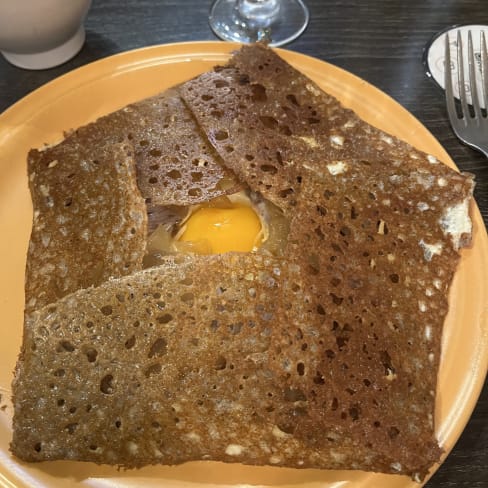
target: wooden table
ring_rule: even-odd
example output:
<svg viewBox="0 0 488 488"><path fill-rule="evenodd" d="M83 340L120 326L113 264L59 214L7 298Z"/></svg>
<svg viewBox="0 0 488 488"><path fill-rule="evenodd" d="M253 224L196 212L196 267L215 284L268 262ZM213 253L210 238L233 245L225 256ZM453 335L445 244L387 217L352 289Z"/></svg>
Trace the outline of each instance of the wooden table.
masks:
<svg viewBox="0 0 488 488"><path fill-rule="evenodd" d="M446 149L460 169L474 173L477 180L475 196L486 224L488 220L488 161L478 153L459 143L451 130L447 119L442 91L425 74L422 58L424 46L435 33L449 26L466 23L488 24L488 3L484 0L367 0L305 0L311 12L311 21L305 33L286 48L316 57L341 67L368 81L390 95L416 116L434 135ZM85 46L75 58L60 67L43 71L25 71L9 65L4 59L0 58L0 112L39 86L70 70L114 53L155 44L183 41L215 39L206 21L211 1L197 0L94 0L86 22L87 37ZM428 483L428 488L488 488L488 385L486 384L470 421L459 441L445 463Z"/></svg>

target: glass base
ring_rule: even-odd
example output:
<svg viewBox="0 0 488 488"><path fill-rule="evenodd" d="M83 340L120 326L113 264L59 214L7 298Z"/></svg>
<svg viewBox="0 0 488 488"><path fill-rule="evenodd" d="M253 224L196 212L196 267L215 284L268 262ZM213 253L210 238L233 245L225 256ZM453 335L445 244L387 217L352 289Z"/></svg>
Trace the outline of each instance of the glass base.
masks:
<svg viewBox="0 0 488 488"><path fill-rule="evenodd" d="M32 70L39 70L51 68L59 65L67 61L76 55L81 49L85 40L85 30L81 25L77 32L67 41L60 46L46 51L34 53L16 53L5 51L0 51L6 60L12 64L21 68Z"/></svg>
<svg viewBox="0 0 488 488"><path fill-rule="evenodd" d="M278 4L276 8L270 10L267 16L252 15L246 16L242 13L242 0L216 0L212 6L209 18L209 23L214 33L223 40L245 43L250 43L258 41L268 41L270 46L279 46L291 42L304 32L309 20L309 12L302 0L285 0L271 1L270 3Z"/></svg>

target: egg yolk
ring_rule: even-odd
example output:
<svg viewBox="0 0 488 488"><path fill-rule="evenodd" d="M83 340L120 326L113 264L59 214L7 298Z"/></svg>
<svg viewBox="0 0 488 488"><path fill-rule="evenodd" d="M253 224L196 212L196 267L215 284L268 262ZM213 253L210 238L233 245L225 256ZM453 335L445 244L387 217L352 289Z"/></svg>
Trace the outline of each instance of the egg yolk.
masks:
<svg viewBox="0 0 488 488"><path fill-rule="evenodd" d="M199 208L189 217L185 224L185 228L178 241L195 243L193 251L200 254L211 254L224 253L232 251L250 252L261 244L261 222L255 211L249 206L236 206L229 208Z"/></svg>

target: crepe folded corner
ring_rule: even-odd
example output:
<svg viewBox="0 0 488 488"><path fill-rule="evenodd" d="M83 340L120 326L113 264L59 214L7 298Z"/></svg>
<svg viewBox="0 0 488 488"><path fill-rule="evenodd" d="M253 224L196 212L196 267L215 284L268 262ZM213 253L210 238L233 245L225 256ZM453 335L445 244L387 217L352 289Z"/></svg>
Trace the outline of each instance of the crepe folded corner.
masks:
<svg viewBox="0 0 488 488"><path fill-rule="evenodd" d="M135 163L132 144L123 138L120 143L110 144L98 139L95 148L73 138L43 151L31 150L28 156L28 177L33 205L33 222L27 258L25 289L26 313L31 312L81 288L102 283L112 276L122 276L141 268L145 250L147 219L145 204L137 188Z"/></svg>
<svg viewBox="0 0 488 488"><path fill-rule="evenodd" d="M151 464L178 464L195 459L300 468L351 469L406 475L420 482L443 452L435 437L436 388L443 325L448 311L448 293L463 247L469 245L471 234L469 208L474 185L472 177L449 168L435 158L367 124L268 48L258 44L241 48L228 63L151 99L143 100L76 130L58 146L30 153L29 169L35 216L27 267L27 302L23 341L13 384L14 416L11 451L24 461L75 460L133 468ZM201 255L179 252L162 256L158 266L144 268L148 223L152 227L168 207L199 204L245 187L277 207L290 224L278 254L260 247L253 252Z"/></svg>

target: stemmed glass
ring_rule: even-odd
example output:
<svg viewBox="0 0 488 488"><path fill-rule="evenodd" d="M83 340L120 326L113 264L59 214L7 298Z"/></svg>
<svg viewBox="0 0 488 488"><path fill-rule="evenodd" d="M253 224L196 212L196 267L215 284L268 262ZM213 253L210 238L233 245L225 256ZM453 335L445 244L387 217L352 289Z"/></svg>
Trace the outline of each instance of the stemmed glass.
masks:
<svg viewBox="0 0 488 488"><path fill-rule="evenodd" d="M309 12L302 0L215 0L210 10L209 21L211 27L215 34L224 40L248 43L263 40L268 41L270 46L280 46L297 38L305 29L309 20Z"/></svg>

